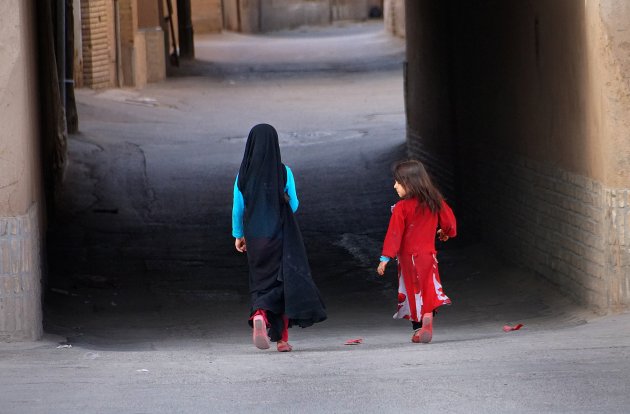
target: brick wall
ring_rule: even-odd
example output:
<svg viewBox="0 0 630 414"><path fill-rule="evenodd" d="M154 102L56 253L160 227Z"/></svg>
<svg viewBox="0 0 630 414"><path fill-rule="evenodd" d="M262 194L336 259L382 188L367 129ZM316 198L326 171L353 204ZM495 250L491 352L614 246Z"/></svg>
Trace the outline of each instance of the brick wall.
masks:
<svg viewBox="0 0 630 414"><path fill-rule="evenodd" d="M446 194L454 202L463 235L478 234L493 251L556 284L559 291L573 297L580 303L604 313L630 307L630 248L626 239L629 230L628 183L625 179L628 147L626 128L621 120L627 107L619 97L624 90L623 73L616 67L604 67L596 40L606 33L616 34L628 19L620 19L618 25L590 33L603 16L597 2L585 6L572 2L496 2L491 0L476 2L419 2L408 0L405 4L407 16L407 61L405 73L405 100L407 112L409 152L423 160ZM605 92L609 85L616 86L610 95Z"/></svg>
<svg viewBox="0 0 630 414"><path fill-rule="evenodd" d="M135 0L119 0L120 28L121 44L122 42L123 46L133 45L135 34L138 28L137 9L137 4Z"/></svg>
<svg viewBox="0 0 630 414"><path fill-rule="evenodd" d="M445 197L451 202L456 202L457 196L455 186L456 179L454 170L451 163L446 162L446 158L443 153L445 151L439 151L433 146L429 147L419 132L407 127L407 147L410 158L420 159L427 170Z"/></svg>
<svg viewBox="0 0 630 414"><path fill-rule="evenodd" d="M14 217L0 217L0 341L35 340L42 336L41 296L40 277L40 252L37 212L37 208L33 205L26 215Z"/></svg>
<svg viewBox="0 0 630 414"><path fill-rule="evenodd" d="M83 45L82 49L83 57L83 86L97 89L111 86L112 73L111 72L110 52L112 48L111 41L109 34L109 25L113 24L109 20L108 6L112 3L107 0L81 0L81 17L82 37Z"/></svg>
<svg viewBox="0 0 630 414"><path fill-rule="evenodd" d="M465 172L460 177L457 215L465 223L468 230L480 235L504 258L533 271L559 286L563 293L571 295L575 300L604 312L627 306L630 301L630 228L629 191L604 188L600 183L589 178L568 172L552 165L544 164L488 147L478 148L482 156L472 156L465 163ZM453 168L423 146L421 137L412 132L408 135L409 155L422 160L447 196L455 194Z"/></svg>

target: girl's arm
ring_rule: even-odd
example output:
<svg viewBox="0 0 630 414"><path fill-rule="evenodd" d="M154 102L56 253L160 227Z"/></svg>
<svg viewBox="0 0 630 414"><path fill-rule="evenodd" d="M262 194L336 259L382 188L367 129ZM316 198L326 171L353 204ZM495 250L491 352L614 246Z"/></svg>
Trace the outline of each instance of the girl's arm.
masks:
<svg viewBox="0 0 630 414"><path fill-rule="evenodd" d="M444 200L438 216L438 227L441 234L440 239L444 242L443 237L446 236L446 239L456 236L456 220L454 214L452 210Z"/></svg>
<svg viewBox="0 0 630 414"><path fill-rule="evenodd" d="M288 166L285 166L287 174L287 182L285 187L285 191L289 197L289 204L293 212L297 211L299 205L299 201L297 195L295 181L293 174L291 170Z"/></svg>
<svg viewBox="0 0 630 414"><path fill-rule="evenodd" d="M383 245L382 256L392 258L396 257L400 249L405 227L405 222L403 210L403 207L400 202L394 206L385 239Z"/></svg>
<svg viewBox="0 0 630 414"><path fill-rule="evenodd" d="M377 268L377 273L381 276L383 276L385 272L385 269L389 261L390 260L385 261L381 260L378 267Z"/></svg>
<svg viewBox="0 0 630 414"><path fill-rule="evenodd" d="M383 246L382 254L379 265L376 272L381 276L384 275L386 267L390 260L390 258L396 257L400 247L405 227L404 215L402 211L402 205L398 203L392 208L392 214Z"/></svg>
<svg viewBox="0 0 630 414"><path fill-rule="evenodd" d="M234 184L233 197L232 220L232 234L234 238L239 239L244 237L243 229L243 217L245 205L243 196L238 187L238 174Z"/></svg>

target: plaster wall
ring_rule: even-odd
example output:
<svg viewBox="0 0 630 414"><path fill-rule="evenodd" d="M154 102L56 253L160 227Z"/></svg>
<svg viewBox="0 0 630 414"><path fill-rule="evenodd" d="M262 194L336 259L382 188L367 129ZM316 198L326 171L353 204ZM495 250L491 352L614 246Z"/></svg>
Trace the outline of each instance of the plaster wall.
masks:
<svg viewBox="0 0 630 414"><path fill-rule="evenodd" d="M605 233L606 273L610 280L610 301L613 306L625 308L630 307L630 52L630 3L622 0L603 0L590 3L587 23L593 35L588 38L598 40L589 49L592 61L598 63L597 77L592 81L593 101L601 97L603 113L601 135L605 137L602 157L605 161L604 168L604 184L606 188Z"/></svg>
<svg viewBox="0 0 630 414"><path fill-rule="evenodd" d="M224 29L231 31L240 31L239 22L240 21L238 4L237 0L222 0L223 7L222 9Z"/></svg>
<svg viewBox="0 0 630 414"><path fill-rule="evenodd" d="M154 28L160 26L160 20L158 2L155 0L137 0L138 14L138 28Z"/></svg>
<svg viewBox="0 0 630 414"><path fill-rule="evenodd" d="M42 213L40 209L42 197L40 160L39 155L37 82L35 52L35 31L34 2L30 0L4 0L0 5L0 101L0 122L3 128L0 137L0 341L31 340L39 338L42 333L42 325L40 292L41 266L39 252L39 229L42 223Z"/></svg>
<svg viewBox="0 0 630 414"><path fill-rule="evenodd" d="M79 88L83 86L83 52L82 48L83 42L82 36L81 5L81 0L73 0L72 4L73 10L73 18L74 22L73 31L74 40L73 61L74 68L73 69L75 87Z"/></svg>
<svg viewBox="0 0 630 414"><path fill-rule="evenodd" d="M456 2L406 1L408 51L406 95L410 155L423 158L448 195L453 198L469 230L476 231L509 259L556 283L578 301L604 312L630 305L628 226L628 152L630 148L628 90L629 69L627 23L630 19L627 2L610 0L573 1L569 0L508 2L489 0L474 3Z"/></svg>
<svg viewBox="0 0 630 414"><path fill-rule="evenodd" d="M341 20L365 20L368 16L369 9L373 1L361 0L332 0L330 3L332 21Z"/></svg>
<svg viewBox="0 0 630 414"><path fill-rule="evenodd" d="M364 20L368 18L370 6L381 6L381 2L374 0L223 0L223 16L226 29L250 33L266 32L294 28L305 25L326 25L338 20Z"/></svg>
<svg viewBox="0 0 630 414"><path fill-rule="evenodd" d="M37 202L40 197L37 136L38 115L35 109L37 105L37 77L34 69L35 65L32 8L30 1L16 0L5 0L0 5L0 51L2 62L0 66L0 120L2 127L0 138L0 216L22 215L28 211L32 204Z"/></svg>
<svg viewBox="0 0 630 414"><path fill-rule="evenodd" d="M329 24L331 17L330 2L327 0L273 0L269 1L262 1L260 9L260 31L265 32L298 27L304 25L322 25Z"/></svg>
<svg viewBox="0 0 630 414"><path fill-rule="evenodd" d="M597 2L587 2L588 10L589 44L590 60L598 64L592 80L592 93L593 101L601 104L604 116L601 128L606 139L603 154L605 174L604 182L610 188L628 188L630 184L630 3L623 0L601 0Z"/></svg>
<svg viewBox="0 0 630 414"><path fill-rule="evenodd" d="M149 83L163 81L166 77L165 45L164 38L164 33L160 27L153 28L145 28L139 30L139 34L144 38L146 63L144 64L146 73L146 82Z"/></svg>
<svg viewBox="0 0 630 414"><path fill-rule="evenodd" d="M238 30L244 33L257 33L262 32L262 0L236 0L237 6Z"/></svg>

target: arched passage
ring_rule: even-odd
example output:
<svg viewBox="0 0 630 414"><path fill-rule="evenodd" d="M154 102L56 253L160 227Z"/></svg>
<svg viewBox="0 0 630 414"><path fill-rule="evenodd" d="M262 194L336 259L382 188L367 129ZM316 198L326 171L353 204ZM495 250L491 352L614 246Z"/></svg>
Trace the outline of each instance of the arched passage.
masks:
<svg viewBox="0 0 630 414"><path fill-rule="evenodd" d="M627 96L629 85L625 27L630 12L625 2L613 1L441 2L407 1L407 90L408 140L411 152L425 160L457 200L467 224L509 260L527 268L555 283L580 302L605 312L627 306L630 299L629 251L625 236L628 230L628 160L629 150L627 114L630 106Z"/></svg>
<svg viewBox="0 0 630 414"><path fill-rule="evenodd" d="M238 315L247 315L247 268L245 258L235 252L230 227L231 196L247 133L256 123L267 122L278 128L284 161L294 170L301 202L298 214L314 270L332 312L355 313L362 300L346 305L348 295L382 296L383 283L376 278L375 267L392 205L396 200L391 184L390 163L406 156L402 71L404 40L387 36L380 21L252 35L232 33L196 37L196 61L182 62L177 75L164 83L136 90L77 91L81 133L70 137L70 164L57 216L50 233L51 289L47 296L49 329L87 346L103 345L103 336L118 344L128 340L138 347L157 340L164 325L188 326L187 318L198 321L206 333ZM117 329L100 324L103 319L121 321ZM81 335L67 331L73 325L82 326ZM133 324L143 325L138 337Z"/></svg>

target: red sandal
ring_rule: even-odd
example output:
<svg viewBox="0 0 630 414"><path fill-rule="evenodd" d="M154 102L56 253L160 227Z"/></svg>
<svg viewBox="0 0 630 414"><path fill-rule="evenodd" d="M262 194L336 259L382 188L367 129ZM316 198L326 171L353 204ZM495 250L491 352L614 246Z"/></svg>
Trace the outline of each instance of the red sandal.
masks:
<svg viewBox="0 0 630 414"><path fill-rule="evenodd" d="M264 316L260 314L258 314L253 317L253 342L255 346L259 349L266 349L270 348L270 342L269 338L267 334L267 329Z"/></svg>
<svg viewBox="0 0 630 414"><path fill-rule="evenodd" d="M432 327L433 313L425 313L422 317L422 327L419 333L419 343L430 343L432 339Z"/></svg>
<svg viewBox="0 0 630 414"><path fill-rule="evenodd" d="M292 347L288 342L282 341L278 341L277 344L277 348L278 352L290 352L292 351Z"/></svg>
<svg viewBox="0 0 630 414"><path fill-rule="evenodd" d="M419 329L414 330L414 332L411 338L411 341L414 343L420 343L420 334L421 328L417 328Z"/></svg>

